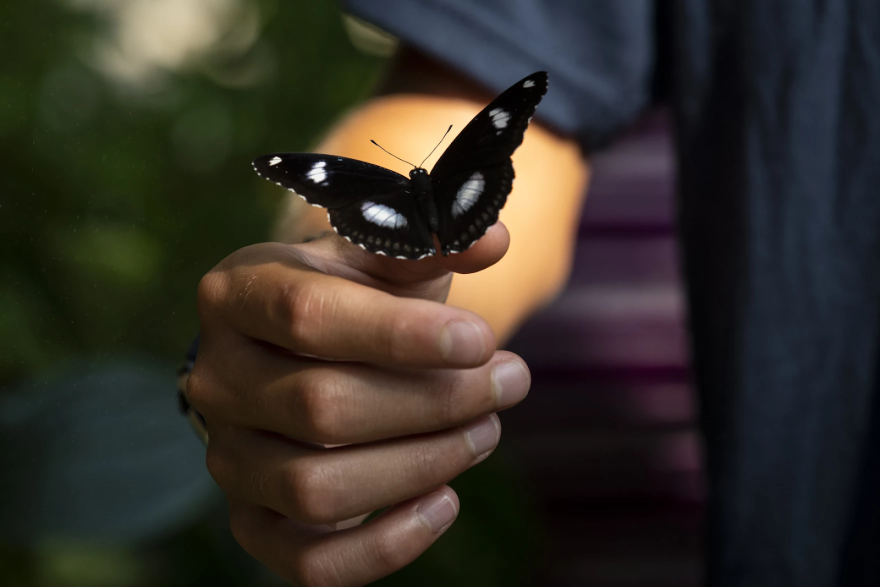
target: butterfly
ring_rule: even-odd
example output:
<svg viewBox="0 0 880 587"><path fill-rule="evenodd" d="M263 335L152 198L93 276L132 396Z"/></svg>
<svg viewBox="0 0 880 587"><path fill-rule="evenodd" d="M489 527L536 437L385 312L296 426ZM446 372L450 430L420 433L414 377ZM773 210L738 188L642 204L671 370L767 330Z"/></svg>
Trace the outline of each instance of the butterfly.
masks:
<svg viewBox="0 0 880 587"><path fill-rule="evenodd" d="M512 188L514 173L511 156L522 142L526 128L548 87L548 74L542 71L531 74L504 91L470 121L440 157L430 172L416 165L407 177L385 168L350 158L314 153L277 153L260 156L253 161L254 169L260 176L301 196L311 205L327 208L330 223L336 232L351 242L372 253L404 259L419 259L436 254L433 235L437 234L443 256L468 250L495 222Z"/></svg>

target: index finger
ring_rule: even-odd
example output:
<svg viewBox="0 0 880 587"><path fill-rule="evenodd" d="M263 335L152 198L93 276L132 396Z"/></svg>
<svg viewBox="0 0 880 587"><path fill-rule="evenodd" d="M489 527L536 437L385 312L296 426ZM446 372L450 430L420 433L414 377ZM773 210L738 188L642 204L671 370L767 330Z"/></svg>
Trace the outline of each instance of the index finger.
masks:
<svg viewBox="0 0 880 587"><path fill-rule="evenodd" d="M273 260L265 263L209 272L200 285L200 312L218 312L221 320L244 335L273 344L296 353L328 359L357 361L405 367L441 368L446 367L474 367L484 364L492 357L496 346L494 335L486 322L474 313L429 300L400 297L338 277L324 274L310 267Z"/></svg>

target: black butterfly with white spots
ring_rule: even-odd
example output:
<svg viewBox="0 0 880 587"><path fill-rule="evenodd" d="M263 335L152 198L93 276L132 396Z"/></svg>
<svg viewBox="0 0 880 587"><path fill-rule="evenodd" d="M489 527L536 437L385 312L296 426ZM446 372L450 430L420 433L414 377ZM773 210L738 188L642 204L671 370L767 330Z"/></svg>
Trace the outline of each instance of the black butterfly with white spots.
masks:
<svg viewBox="0 0 880 587"><path fill-rule="evenodd" d="M547 72L536 72L511 86L473 118L441 156L430 173L415 165L408 178L388 169L357 160L324 154L304 153L279 153L260 156L252 164L259 175L302 196L308 203L328 209L329 221L337 233L372 253L406 259L419 259L436 254L432 232L437 234L443 255L463 252L471 246L495 223L511 189L514 176L511 156L521 143L532 115L548 88Z"/></svg>

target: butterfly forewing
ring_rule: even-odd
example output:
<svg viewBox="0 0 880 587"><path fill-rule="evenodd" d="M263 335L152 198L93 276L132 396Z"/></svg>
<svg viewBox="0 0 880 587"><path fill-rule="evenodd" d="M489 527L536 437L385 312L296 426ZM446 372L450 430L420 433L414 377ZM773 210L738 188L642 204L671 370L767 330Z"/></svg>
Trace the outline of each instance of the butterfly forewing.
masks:
<svg viewBox="0 0 880 587"><path fill-rule="evenodd" d="M438 179L467 170L506 161L521 144L530 119L548 88L548 77L546 72L536 72L513 85L501 94L472 119L464 129L459 133L434 166L430 173L433 178Z"/></svg>
<svg viewBox="0 0 880 587"><path fill-rule="evenodd" d="M410 182L408 178L393 171L358 160L330 155L310 153L278 153L259 157L253 161L254 168L259 175L298 194L311 204L331 209L345 206L356 201L378 195L398 194L403 197L410 188Z"/></svg>

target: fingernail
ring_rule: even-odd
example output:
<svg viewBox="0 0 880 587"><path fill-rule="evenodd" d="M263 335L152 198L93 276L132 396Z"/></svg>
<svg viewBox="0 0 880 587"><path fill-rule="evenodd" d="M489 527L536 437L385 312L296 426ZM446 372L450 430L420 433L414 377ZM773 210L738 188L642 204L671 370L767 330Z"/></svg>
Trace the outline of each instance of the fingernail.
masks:
<svg viewBox="0 0 880 587"><path fill-rule="evenodd" d="M530 387L530 376L527 370L517 361L508 361L498 365L493 369L491 377L498 407L505 408L521 401L526 397Z"/></svg>
<svg viewBox="0 0 880 587"><path fill-rule="evenodd" d="M440 334L439 345L441 355L446 362L454 364L466 364L478 362L484 355L486 350L482 331L476 324L466 321L454 321L445 325Z"/></svg>
<svg viewBox="0 0 880 587"><path fill-rule="evenodd" d="M500 427L497 416L493 414L482 419L465 429L465 436L476 458L480 457L492 450L497 446L500 434Z"/></svg>
<svg viewBox="0 0 880 587"><path fill-rule="evenodd" d="M455 506L451 499L444 492L438 492L428 497L421 502L417 509L417 513L421 521L435 534L453 522L456 517L457 513Z"/></svg>

